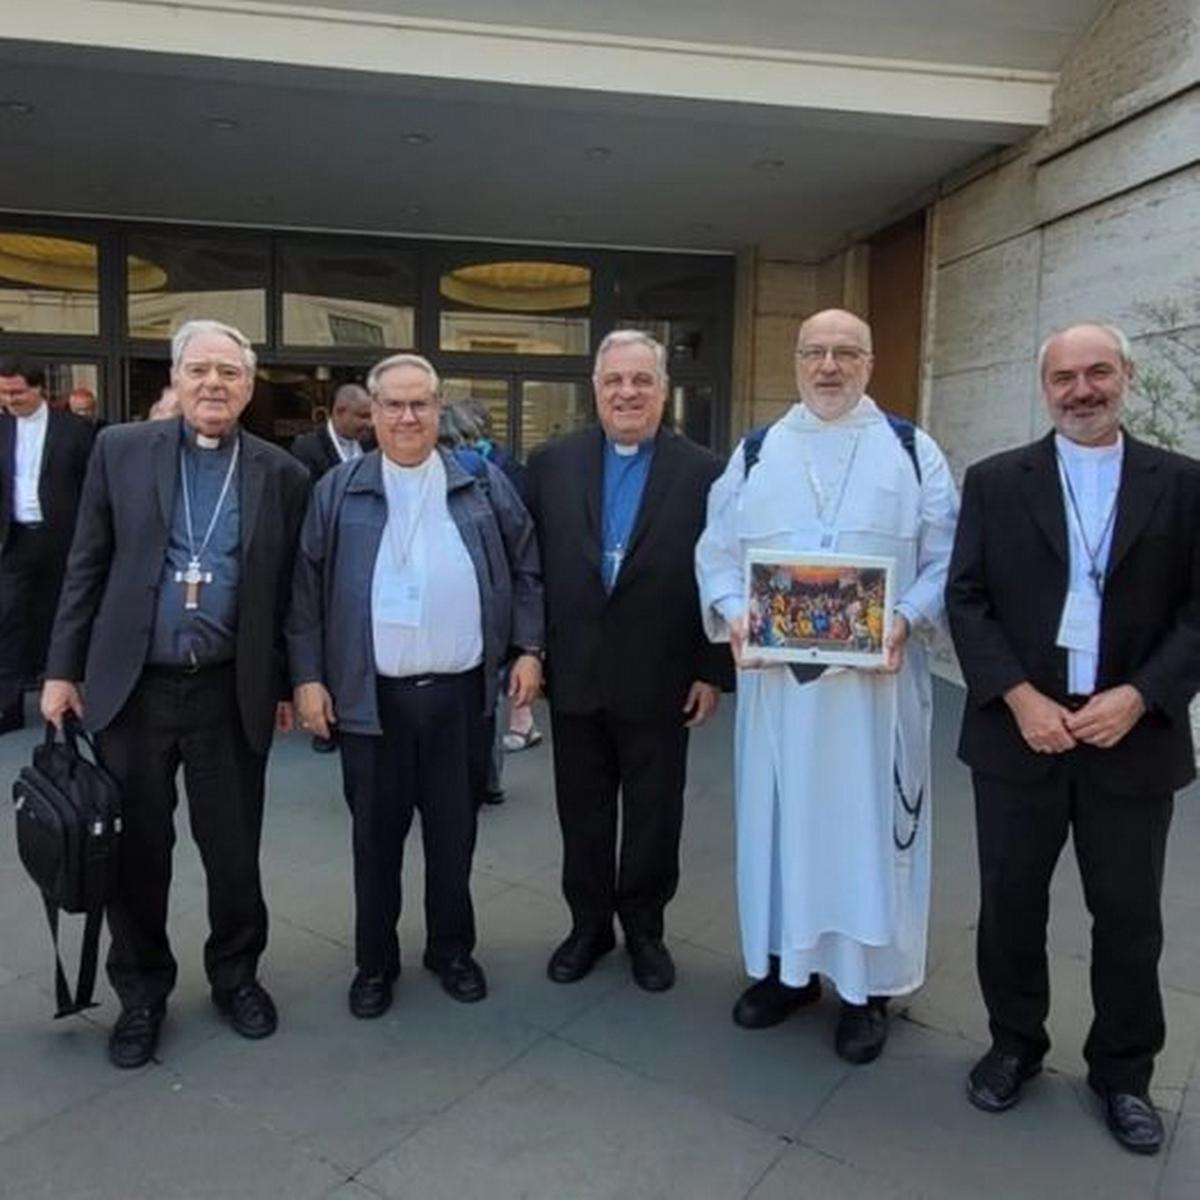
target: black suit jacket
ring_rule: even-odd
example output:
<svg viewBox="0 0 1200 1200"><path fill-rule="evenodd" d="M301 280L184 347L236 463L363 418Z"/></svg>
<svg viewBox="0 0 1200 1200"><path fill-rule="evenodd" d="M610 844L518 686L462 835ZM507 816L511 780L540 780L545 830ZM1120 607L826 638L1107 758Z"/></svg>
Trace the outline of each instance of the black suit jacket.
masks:
<svg viewBox="0 0 1200 1200"><path fill-rule="evenodd" d="M601 511L604 435L597 426L552 441L532 454L526 469L525 494L539 537L547 611L547 690L552 704L563 713L585 714L604 710L629 720L680 721L688 689L697 678L729 690L732 686L732 666L727 646L710 644L703 632L694 567L694 548L704 524L707 493L721 466L711 453L675 433L660 430L639 513L615 588L607 595L601 580Z"/></svg>
<svg viewBox="0 0 1200 1200"><path fill-rule="evenodd" d="M292 454L307 467L314 483L328 471L339 465L342 461L330 437L327 426L322 425L293 439L289 447ZM374 440L372 437L363 443L364 452L374 448Z"/></svg>
<svg viewBox="0 0 1200 1200"><path fill-rule="evenodd" d="M92 424L68 412L49 409L38 492L44 523L56 552L65 557L72 535L94 434ZM13 491L15 470L16 418L3 412L0 416L0 553L6 544L12 519Z"/></svg>
<svg viewBox="0 0 1200 1200"><path fill-rule="evenodd" d="M1068 580L1068 533L1052 435L1035 443L988 459L968 469L947 588L947 613L969 692L959 747L960 757L970 766L1012 781L1034 780L1048 773L1056 758L1029 750L1002 696L1022 680L1060 702L1067 697L1067 652L1055 646ZM1184 785L1196 775L1187 706L1200 684L1200 462L1147 445L1126 434L1114 529L1103 596L1096 691L1128 683L1139 690L1149 710L1120 743L1106 751L1083 745L1070 752L1110 790L1122 793L1168 792Z"/></svg>
<svg viewBox="0 0 1200 1200"><path fill-rule="evenodd" d="M85 727L93 731L104 728L118 715L140 677L148 651L179 477L180 420L113 425L98 437L87 476L46 665L46 678L84 682ZM287 452L242 430L239 472L241 537L235 660L239 708L248 742L261 754L270 743L276 701L289 694L281 625L289 597L294 551L309 489L309 475Z"/></svg>

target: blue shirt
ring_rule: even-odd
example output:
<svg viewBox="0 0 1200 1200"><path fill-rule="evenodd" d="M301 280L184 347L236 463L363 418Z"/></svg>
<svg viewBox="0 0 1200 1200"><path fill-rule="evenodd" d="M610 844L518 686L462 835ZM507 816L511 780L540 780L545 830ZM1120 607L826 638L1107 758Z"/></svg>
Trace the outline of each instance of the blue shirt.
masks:
<svg viewBox="0 0 1200 1200"><path fill-rule="evenodd" d="M213 665L233 660L236 646L237 591L240 574L240 461L231 480L206 549L200 554L202 572L211 573L211 581L200 584L197 609L185 609L186 585L175 577L185 571L192 556L192 544L199 552L231 464L235 438L228 438L216 449L200 449L196 444L194 431L181 421L181 469L185 471L191 506L192 536L189 543L184 501L184 478L178 481L165 561L160 579L155 618L147 662L159 666Z"/></svg>
<svg viewBox="0 0 1200 1200"><path fill-rule="evenodd" d="M634 453L620 453L611 441L606 441L604 454L602 505L602 544L601 575L606 591L611 592L615 586L634 529L652 462L655 442L651 439L639 445Z"/></svg>

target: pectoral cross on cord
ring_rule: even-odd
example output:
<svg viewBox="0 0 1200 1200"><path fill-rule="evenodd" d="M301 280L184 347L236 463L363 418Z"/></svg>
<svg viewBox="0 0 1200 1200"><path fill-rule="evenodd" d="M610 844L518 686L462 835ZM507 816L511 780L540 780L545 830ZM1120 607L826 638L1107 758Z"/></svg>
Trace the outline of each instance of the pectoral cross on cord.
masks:
<svg viewBox="0 0 1200 1200"><path fill-rule="evenodd" d="M212 571L202 571L200 561L196 558L191 558L186 569L182 571L177 570L174 574L175 582L184 584L185 593L184 606L186 610L194 610L199 608L199 590L201 585L212 582Z"/></svg>

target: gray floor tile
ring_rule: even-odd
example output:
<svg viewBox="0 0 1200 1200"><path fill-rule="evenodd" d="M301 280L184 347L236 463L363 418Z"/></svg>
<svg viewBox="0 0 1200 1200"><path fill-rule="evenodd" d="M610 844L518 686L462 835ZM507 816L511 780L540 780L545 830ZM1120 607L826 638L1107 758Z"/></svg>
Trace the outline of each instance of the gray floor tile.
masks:
<svg viewBox="0 0 1200 1200"><path fill-rule="evenodd" d="M985 1114L969 1106L963 1093L970 1049L958 1039L910 1025L904 1039L894 1035L878 1062L855 1071L801 1134L802 1143L828 1156L897 1181L932 1200L959 1200L963 1197L1003 1196L1034 1200L1061 1200L1065 1197L1088 1196L1090 1200L1127 1200L1152 1194L1162 1164L1123 1152L1109 1135L1085 1086L1053 1072L1028 1084L1020 1104L1005 1114Z"/></svg>
<svg viewBox="0 0 1200 1200"><path fill-rule="evenodd" d="M425 1200L486 1196L493 1200L628 1200L682 1198L689 1200L740 1200L780 1152L777 1140L673 1090L652 1084L579 1049L549 1040L359 1176L363 1182L391 1197L421 1197Z"/></svg>
<svg viewBox="0 0 1200 1200"><path fill-rule="evenodd" d="M679 973L676 988L665 994L647 994L633 985L616 992L559 1032L562 1038L603 1056L644 1077L669 1084L773 1134L793 1135L807 1122L850 1070L832 1051L832 1032L837 1009L833 1000L802 1011L775 1029L748 1031L735 1026L729 1016L733 1001L746 981L729 961L683 942L674 948Z"/></svg>
<svg viewBox="0 0 1200 1200"><path fill-rule="evenodd" d="M240 1109L188 1086L164 1070L145 1072L129 1084L76 1107L0 1148L3 1161L2 1194L27 1200L251 1200L255 1198L301 1200L325 1196L340 1179L335 1169L270 1130L257 1111Z"/></svg>
<svg viewBox="0 0 1200 1200"><path fill-rule="evenodd" d="M1193 1200L1200 1195L1200 1119L1193 1117L1182 1117L1174 1129L1168 1148L1168 1154L1155 1200Z"/></svg>
<svg viewBox="0 0 1200 1200"><path fill-rule="evenodd" d="M918 1194L895 1179L854 1166L803 1147L795 1147L786 1151L749 1195L748 1200L919 1200Z"/></svg>

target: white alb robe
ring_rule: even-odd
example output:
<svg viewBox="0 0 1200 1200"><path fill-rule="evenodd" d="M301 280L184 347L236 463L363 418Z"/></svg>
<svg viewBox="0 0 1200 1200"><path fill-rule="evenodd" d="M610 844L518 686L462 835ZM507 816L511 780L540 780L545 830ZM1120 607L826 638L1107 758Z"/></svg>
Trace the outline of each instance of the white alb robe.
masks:
<svg viewBox="0 0 1200 1200"><path fill-rule="evenodd" d="M745 612L744 555L750 547L888 557L895 562L894 606L911 624L902 670L895 675L834 668L801 685L785 665L739 672L735 744L738 897L743 953L749 975L766 976L769 954L779 955L782 981L799 987L813 971L829 977L844 1000L863 1004L869 995L905 995L923 982L930 887L929 741L932 703L926 641L943 614L943 595L959 499L946 459L931 438L917 429L915 447L922 472L920 485L911 458L875 403L864 396L848 414L827 423L799 403L770 428L748 478L740 445L710 493L707 526L696 548L697 573L706 628L712 640L728 640L728 620ZM914 833L911 806L921 803L912 845L899 849Z"/></svg>

